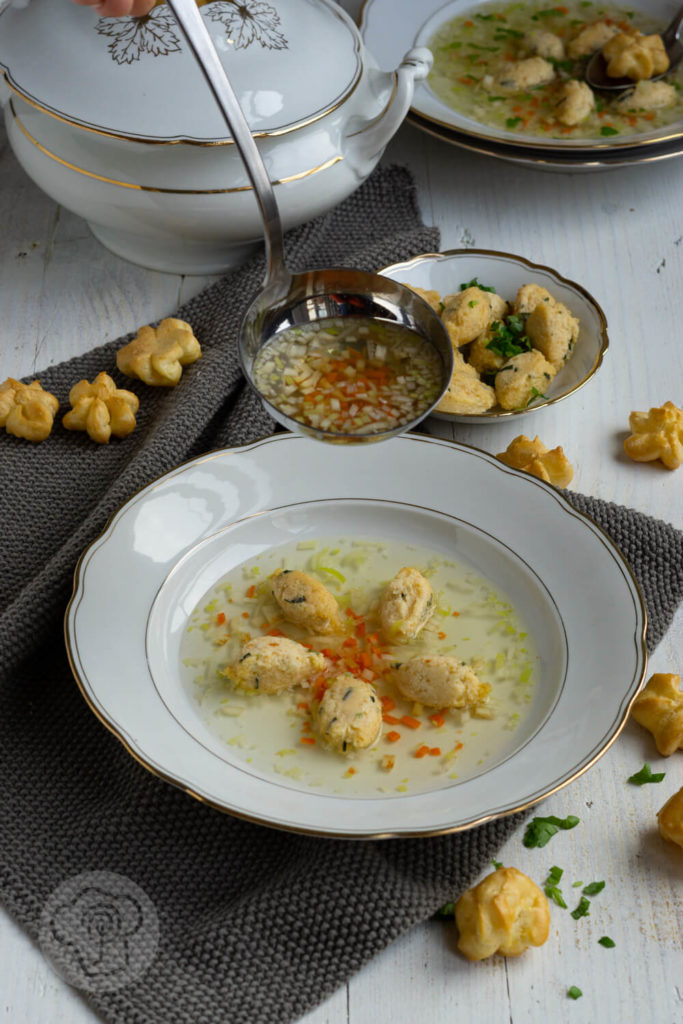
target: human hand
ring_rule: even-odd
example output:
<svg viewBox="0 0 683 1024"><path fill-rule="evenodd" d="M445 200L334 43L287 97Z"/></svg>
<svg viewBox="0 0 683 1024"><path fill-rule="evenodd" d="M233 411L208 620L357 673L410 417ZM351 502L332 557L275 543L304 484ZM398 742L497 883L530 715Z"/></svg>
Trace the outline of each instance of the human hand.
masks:
<svg viewBox="0 0 683 1024"><path fill-rule="evenodd" d="M145 15L155 6L156 0L72 0L82 6L92 7L101 17L108 17L131 16L137 17Z"/></svg>

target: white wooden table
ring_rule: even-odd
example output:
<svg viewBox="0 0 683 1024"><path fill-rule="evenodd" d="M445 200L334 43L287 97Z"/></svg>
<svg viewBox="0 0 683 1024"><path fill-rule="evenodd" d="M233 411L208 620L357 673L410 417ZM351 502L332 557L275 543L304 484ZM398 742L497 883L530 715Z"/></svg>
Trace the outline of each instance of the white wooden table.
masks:
<svg viewBox="0 0 683 1024"><path fill-rule="evenodd" d="M569 911L553 905L551 935L545 946L516 959L495 958L473 965L457 955L455 925L426 922L387 950L306 1019L304 1024L420 1024L424 1021L475 1021L479 1024L545 1024L547 1018L579 1024L683 1024L683 851L658 837L655 812L683 783L683 751L666 760L658 755L649 733L631 723L593 769L542 804L541 814L578 815L582 824L555 837L546 848L526 850L517 834L500 851L500 861L520 868L541 884L553 864L563 868ZM480 247L513 252L550 266L587 287L607 313L611 345L603 368L584 390L523 423L468 427L434 424L438 433L492 452L501 452L518 432L537 433L550 448L561 443L575 468L574 489L639 509L683 528L683 472L629 462L621 449L630 411L673 402L683 407L683 159L595 174L549 174L470 154L428 137L406 124L389 147L383 159L408 165L416 179L423 220L441 229L442 248ZM12 156L3 133L0 137L0 378L27 375L169 314L209 280L177 277L133 267L103 249L80 218L57 206L30 182ZM60 980L14 922L0 910L0 1020L18 1024L92 1024L96 1019L77 993ZM648 672L683 670L683 615L681 611L651 660ZM569 913L581 894L570 883L606 880L605 890L592 901L591 916L575 921ZM667 776L660 785L634 787L625 780L646 761ZM573 1002L565 992L575 984L584 994ZM616 941L612 950L597 944L603 934Z"/></svg>

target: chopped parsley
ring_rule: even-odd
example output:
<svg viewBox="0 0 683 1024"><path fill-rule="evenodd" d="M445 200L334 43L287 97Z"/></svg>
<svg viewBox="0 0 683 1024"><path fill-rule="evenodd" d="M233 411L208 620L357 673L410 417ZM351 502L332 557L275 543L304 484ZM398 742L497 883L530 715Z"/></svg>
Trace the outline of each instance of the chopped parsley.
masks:
<svg viewBox="0 0 683 1024"><path fill-rule="evenodd" d="M576 921L583 917L590 915L590 902L586 897L582 896L579 903L575 909L571 913L571 915Z"/></svg>
<svg viewBox="0 0 683 1024"><path fill-rule="evenodd" d="M616 944L609 936L603 936L598 940L598 944L606 948L614 948Z"/></svg>
<svg viewBox="0 0 683 1024"><path fill-rule="evenodd" d="M520 39L524 38L524 33L520 31L500 26L495 29L494 39L500 41L504 40L505 38Z"/></svg>
<svg viewBox="0 0 683 1024"><path fill-rule="evenodd" d="M494 321L491 326L490 333L491 337L486 346L487 348L506 359L531 349L531 341L524 333L524 322L521 317L513 314L507 318L507 322Z"/></svg>
<svg viewBox="0 0 683 1024"><path fill-rule="evenodd" d="M503 867L503 866L502 862L500 862L494 859L491 859L491 863L496 870L497 870Z"/></svg>
<svg viewBox="0 0 683 1024"><path fill-rule="evenodd" d="M544 393L539 391L535 386L532 386L530 398L527 402L527 408L530 404L538 398L542 398L547 399L547 397Z"/></svg>
<svg viewBox="0 0 683 1024"><path fill-rule="evenodd" d="M651 783L660 783L665 777L666 772L653 773L649 763L645 762L643 767L636 773L629 777L627 781L632 784L640 786Z"/></svg>
<svg viewBox="0 0 683 1024"><path fill-rule="evenodd" d="M454 916L455 904L454 902L449 902L445 904L435 912L434 916L439 919L446 918L450 919Z"/></svg>
<svg viewBox="0 0 683 1024"><path fill-rule="evenodd" d="M496 290L494 286L489 286L479 283L476 277L470 281L465 283L460 283L460 291L463 291L469 288L473 287L477 287L482 291L491 292L495 293Z"/></svg>
<svg viewBox="0 0 683 1024"><path fill-rule="evenodd" d="M583 894L587 896L593 896L598 894L604 889L605 885L605 881L597 881L587 884L582 890Z"/></svg>
<svg viewBox="0 0 683 1024"><path fill-rule="evenodd" d="M567 905L563 898L559 883L563 874L563 869L553 865L550 870L547 878L544 884L545 895L563 909L567 909Z"/></svg>
<svg viewBox="0 0 683 1024"><path fill-rule="evenodd" d="M566 8L558 7L541 10L531 16L531 20L537 21L538 20L545 17L552 17L564 15L567 13Z"/></svg>
<svg viewBox="0 0 683 1024"><path fill-rule="evenodd" d="M510 117L506 119L506 127L510 129L515 127L522 122L522 118L518 116L514 117Z"/></svg>
<svg viewBox="0 0 683 1024"><path fill-rule="evenodd" d="M563 819L555 816L533 818L527 827L523 839L523 845L528 848L544 847L558 831L572 829L579 824L580 819L572 814Z"/></svg>
<svg viewBox="0 0 683 1024"><path fill-rule="evenodd" d="M618 130L608 125L602 125L600 131L600 136L613 136L619 134Z"/></svg>
<svg viewBox="0 0 683 1024"><path fill-rule="evenodd" d="M567 994L570 998L575 1000L581 998L583 994L581 990L576 986L573 985L567 990Z"/></svg>

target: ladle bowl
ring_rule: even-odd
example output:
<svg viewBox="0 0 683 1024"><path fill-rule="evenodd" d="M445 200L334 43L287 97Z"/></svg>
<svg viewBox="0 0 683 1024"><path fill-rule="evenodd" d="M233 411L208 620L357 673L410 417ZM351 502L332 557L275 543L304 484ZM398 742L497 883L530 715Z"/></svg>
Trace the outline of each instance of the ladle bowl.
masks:
<svg viewBox="0 0 683 1024"><path fill-rule="evenodd" d="M240 360L246 377L273 418L287 428L319 440L341 444L374 442L384 440L415 427L438 403L450 383L454 358L452 345L441 319L415 291L382 275L344 268L333 268L307 271L291 276L285 293L266 288L260 292L250 306L244 319L239 341ZM375 322L403 327L422 337L438 353L441 379L440 391L414 416L391 427L364 428L362 432L321 429L290 417L264 396L255 379L254 370L256 360L262 349L285 331L336 318L348 321L354 318L370 318Z"/></svg>
<svg viewBox="0 0 683 1024"><path fill-rule="evenodd" d="M429 304L409 288L377 274L345 268L318 268L291 274L285 263L283 229L272 184L243 112L194 0L167 0L202 70L227 123L251 181L263 220L267 268L263 285L246 312L239 335L239 355L246 378L272 416L287 428L320 440L335 443L363 443L388 439L418 424L440 400L450 384L454 362L452 345L442 320ZM265 396L254 378L255 361L262 348L287 330L335 318L346 318L366 317L378 323L406 328L429 345L438 360L440 385L425 405L391 427L365 428L360 432L319 428L289 417ZM415 64L417 77L426 77L433 59L428 49L416 48L405 60Z"/></svg>

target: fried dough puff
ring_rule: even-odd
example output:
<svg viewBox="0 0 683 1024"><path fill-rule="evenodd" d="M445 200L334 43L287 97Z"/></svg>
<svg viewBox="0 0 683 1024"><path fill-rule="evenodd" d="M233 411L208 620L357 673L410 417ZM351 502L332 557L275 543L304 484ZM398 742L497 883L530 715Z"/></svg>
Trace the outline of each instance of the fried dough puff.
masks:
<svg viewBox="0 0 683 1024"><path fill-rule="evenodd" d="M458 948L469 960L482 960L496 953L506 956L520 956L530 945L540 946L547 940L550 926L550 915L548 901L545 895L531 879L516 869L511 867L498 869L473 888L464 892L455 905L455 920L460 933Z"/></svg>
<svg viewBox="0 0 683 1024"><path fill-rule="evenodd" d="M430 582L416 569L409 566L400 569L391 581L387 584L380 601L379 613L382 630L387 639L399 643L405 643L415 638L433 614L435 607L434 595Z"/></svg>
<svg viewBox="0 0 683 1024"><path fill-rule="evenodd" d="M683 848L683 788L676 792L663 806L657 814L659 831L663 838L676 844Z"/></svg>
<svg viewBox="0 0 683 1024"><path fill-rule="evenodd" d="M454 657L442 655L428 655L415 657L396 666L394 676L397 687L405 697L430 707L443 708L459 708L472 707L484 701L490 692L491 686L480 681L472 669Z"/></svg>
<svg viewBox="0 0 683 1024"><path fill-rule="evenodd" d="M332 679L319 702L314 703L312 714L313 729L325 744L340 753L348 753L369 747L379 738L382 726L382 715L381 704L371 684L349 673L344 673Z"/></svg>
<svg viewBox="0 0 683 1024"><path fill-rule="evenodd" d="M653 461L659 459L669 470L677 469L683 462L683 411L668 400L662 407L652 408L648 412L632 411L628 420L632 434L623 442L626 454L635 461Z"/></svg>
<svg viewBox="0 0 683 1024"><path fill-rule="evenodd" d="M333 596L321 582L307 573L297 570L278 570L271 576L271 587L273 595L287 620L317 635L327 635L342 631L341 622L338 604Z"/></svg>
<svg viewBox="0 0 683 1024"><path fill-rule="evenodd" d="M619 33L612 37L602 48L602 53L607 63L606 72L608 76L616 78L627 77L635 81L644 80L667 71L670 62L662 38L657 34L646 36L637 31L633 33Z"/></svg>
<svg viewBox="0 0 683 1024"><path fill-rule="evenodd" d="M274 694L288 690L296 686L305 685L318 673L324 669L327 663L323 655L310 651L300 643L286 637L261 636L244 643L241 655L237 663L223 670L223 674L238 688L252 690L260 694Z"/></svg>
<svg viewBox="0 0 683 1024"><path fill-rule="evenodd" d="M118 350L116 357L117 368L125 375L139 379L151 386L175 386L180 380L184 366L194 362L201 357L201 348L189 324L176 318L167 318L162 320L158 327L144 326L138 330L136 338Z"/></svg>
<svg viewBox="0 0 683 1024"><path fill-rule="evenodd" d="M4 426L7 433L34 442L45 440L50 434L59 405L57 398L52 394L44 390L37 379L28 385L9 377L0 386L0 427Z"/></svg>
<svg viewBox="0 0 683 1024"><path fill-rule="evenodd" d="M655 673L648 681L646 685L636 698L632 707L632 718L652 733L659 753L667 757L683 747L683 693L680 688L681 676L671 673Z"/></svg>
<svg viewBox="0 0 683 1024"><path fill-rule="evenodd" d="M63 425L66 429L74 431L85 431L92 440L98 443L108 443L112 435L123 439L134 430L136 424L135 415L139 407L139 401L136 395L129 391L117 388L112 378L105 372L100 372L90 384L85 378L72 387L69 394L69 399L72 409L63 418Z"/></svg>
<svg viewBox="0 0 683 1024"><path fill-rule="evenodd" d="M551 450L536 436L533 441L524 435L519 435L510 443L505 451L497 454L497 458L508 466L518 469L536 476L559 487L567 487L573 478L573 469L566 457L561 446Z"/></svg>

